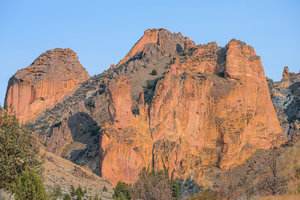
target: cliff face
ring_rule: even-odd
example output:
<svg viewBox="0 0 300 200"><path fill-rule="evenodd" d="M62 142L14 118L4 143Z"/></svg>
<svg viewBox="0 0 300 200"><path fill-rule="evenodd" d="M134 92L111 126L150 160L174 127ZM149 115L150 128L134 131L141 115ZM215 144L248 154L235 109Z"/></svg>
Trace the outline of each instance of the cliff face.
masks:
<svg viewBox="0 0 300 200"><path fill-rule="evenodd" d="M36 118L40 114L47 109L50 108L67 96L71 94L81 83L89 78L87 71L82 66L79 62L76 53L69 49L53 49L42 54L28 67L19 71L9 80L4 107L8 108L9 106L13 107L16 114L20 121L24 123Z"/></svg>
<svg viewBox="0 0 300 200"><path fill-rule="evenodd" d="M106 170L117 167L114 163L103 161L102 175L115 183L115 177L125 174L123 181L131 182L136 179L136 174L127 172L145 166L148 167L151 161L154 168L159 169L167 168L173 177L185 179L190 176L201 177L206 166L217 166L225 170L240 164L254 153L258 149L266 149L280 144L283 140L281 128L270 98L264 72L259 58L251 47L240 41L231 40L225 48L220 48L214 43L204 46L195 47L191 52L191 56L187 56L181 59L175 59L162 79L157 82L148 110L149 115L145 123L132 125L133 117L123 113L123 120L131 120L122 125L122 131L118 132L119 137L127 137L131 132L136 135L129 144L122 142L122 150L117 142L111 142L111 149L105 148L113 159L124 158L123 154L127 154L129 158L136 158L133 162L121 162L114 177ZM140 140L148 135L139 132L138 127L149 123L148 129L151 136L152 147L141 146ZM116 101L120 98L124 100L121 109L124 113L124 109L131 105L132 100L127 98L131 91L127 90L127 97L115 97ZM130 87L130 83L125 80L120 88ZM152 148L152 161L146 156ZM142 111L147 104L143 104L138 108ZM134 154L141 154L138 159ZM112 126L118 128L113 121ZM103 138L110 133L105 132ZM106 144L106 140L102 140L102 144ZM122 95L125 91L117 93ZM137 114L136 119L141 116Z"/></svg>
<svg viewBox="0 0 300 200"><path fill-rule="evenodd" d="M199 183L205 182L205 177L210 171L211 167L226 170L240 164L253 154L257 149L264 149L280 145L284 140L282 131L270 97L264 71L259 57L255 53L253 48L238 40L232 40L224 47L219 47L215 42L204 45L196 45L189 38L185 38L180 34L173 34L163 29L157 30L147 30L144 35L121 62L109 70L97 76L91 78L79 87L74 94L55 106L50 110L41 114L33 126L33 130L37 132L41 141L46 147L50 151L63 156L78 164L88 164L93 171L106 178L115 185L119 180L131 183L136 180L139 172L143 167L158 169L169 168L170 175L175 178L185 179L191 179ZM155 69L157 73L151 73Z"/></svg>
<svg viewBox="0 0 300 200"><path fill-rule="evenodd" d="M268 80L270 91L271 97L274 105L283 131L286 136L290 139L294 140L300 136L300 73L290 73L288 67L284 67L284 71L283 72L281 81L275 82L269 79Z"/></svg>

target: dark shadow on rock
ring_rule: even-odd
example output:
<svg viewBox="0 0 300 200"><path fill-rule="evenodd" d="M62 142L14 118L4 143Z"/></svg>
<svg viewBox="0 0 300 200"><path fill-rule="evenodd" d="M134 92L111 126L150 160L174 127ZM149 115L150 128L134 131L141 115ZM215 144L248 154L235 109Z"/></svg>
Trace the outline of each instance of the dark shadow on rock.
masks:
<svg viewBox="0 0 300 200"><path fill-rule="evenodd" d="M182 52L183 50L182 46L180 44L176 44L176 51L178 54Z"/></svg>
<svg viewBox="0 0 300 200"><path fill-rule="evenodd" d="M99 155L100 150L99 148L102 135L100 131L100 128L97 123L88 113L83 112L79 112L70 116L67 121L68 128L70 129L73 141L75 141L72 144L68 145L67 149L70 148L71 152L66 155L67 158L73 162L79 165L87 165L91 168L93 172L99 175L101 170L98 170L101 168L100 163L101 155Z"/></svg>
<svg viewBox="0 0 300 200"><path fill-rule="evenodd" d="M186 198L195 194L199 192L203 191L203 187L197 184L194 180L190 179L182 180L184 179L176 179L176 180L178 183L179 189L180 199L186 199Z"/></svg>

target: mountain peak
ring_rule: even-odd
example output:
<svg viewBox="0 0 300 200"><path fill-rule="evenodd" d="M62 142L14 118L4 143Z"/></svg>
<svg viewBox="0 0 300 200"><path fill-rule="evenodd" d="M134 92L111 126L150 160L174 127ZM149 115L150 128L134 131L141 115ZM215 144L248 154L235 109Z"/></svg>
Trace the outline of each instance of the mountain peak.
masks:
<svg viewBox="0 0 300 200"><path fill-rule="evenodd" d="M15 75L10 78L8 85L5 101L5 107L13 106L17 117L23 122L27 122L35 118L45 110L50 108L68 95L70 95L81 83L89 78L89 74L81 65L76 54L73 50L67 48L67 49L56 48L56 49L49 50L43 53L37 58L34 61L31 65L16 72Z"/></svg>
<svg viewBox="0 0 300 200"><path fill-rule="evenodd" d="M186 40L186 38L182 36L181 32L177 33L172 33L165 29L162 28L158 29L148 29L145 31L143 36L135 44L129 52L117 65L118 66L122 64L127 62L128 60L144 50L146 46L151 44L155 45L149 50L153 49L153 47L157 47L157 48L163 55L166 54L178 52L182 51L183 48L184 50L184 44Z"/></svg>

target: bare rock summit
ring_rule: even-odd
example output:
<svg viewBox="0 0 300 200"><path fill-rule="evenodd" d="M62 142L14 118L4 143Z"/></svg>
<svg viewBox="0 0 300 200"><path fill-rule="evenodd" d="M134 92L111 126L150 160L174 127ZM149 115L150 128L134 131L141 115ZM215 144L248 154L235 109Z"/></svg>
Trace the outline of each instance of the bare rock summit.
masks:
<svg viewBox="0 0 300 200"><path fill-rule="evenodd" d="M89 78L89 74L81 65L75 52L70 49L55 48L57 49L49 50L42 54L28 67L17 71L16 74L11 77L8 83L4 107L8 108L12 106L19 120L24 123L34 119L45 110L50 108L72 93L80 84Z"/></svg>

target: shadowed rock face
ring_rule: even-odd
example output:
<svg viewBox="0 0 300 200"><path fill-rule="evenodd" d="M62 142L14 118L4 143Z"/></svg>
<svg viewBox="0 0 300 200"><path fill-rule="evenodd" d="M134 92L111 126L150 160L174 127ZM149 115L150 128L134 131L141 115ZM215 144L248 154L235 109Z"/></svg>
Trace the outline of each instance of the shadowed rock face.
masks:
<svg viewBox="0 0 300 200"><path fill-rule="evenodd" d="M293 140L300 136L300 73L290 73L288 67L284 67L284 69L281 81L275 82L269 79L268 80L270 91L271 97L277 113L282 129L286 136Z"/></svg>
<svg viewBox="0 0 300 200"><path fill-rule="evenodd" d="M74 94L58 104L52 109L41 114L33 126L39 137L48 150L56 153L67 152L64 156L79 164L86 162L93 170L114 184L120 181L131 183L136 180L139 172L143 167L158 169L168 168L172 177L182 179L191 179L199 183L205 182L205 177L210 171L211 167L226 170L240 164L258 149L264 149L280 145L284 139L278 119L271 101L263 68L261 64L260 57L256 55L253 48L238 40L232 40L224 47L220 47L214 42L203 45L195 45L193 41L183 37L179 34L173 34L163 29L146 31L144 35L118 65L99 75L91 78L79 87ZM100 129L93 137L99 137L95 144L89 146L89 138L93 136L93 131L79 128L92 124ZM90 120L81 124L82 117L73 117L83 112ZM74 131L69 124L80 124L78 130ZM100 158L99 165L95 165L96 155ZM157 70L157 74L151 74L153 69Z"/></svg>
<svg viewBox="0 0 300 200"><path fill-rule="evenodd" d="M28 67L19 71L9 80L7 90L5 102L5 106L7 109L10 105L14 108L16 115L20 121L24 123L36 118L40 114L47 109L52 107L64 98L72 93L81 83L89 78L87 71L82 66L79 62L76 54L70 49L53 49L42 54Z"/></svg>

